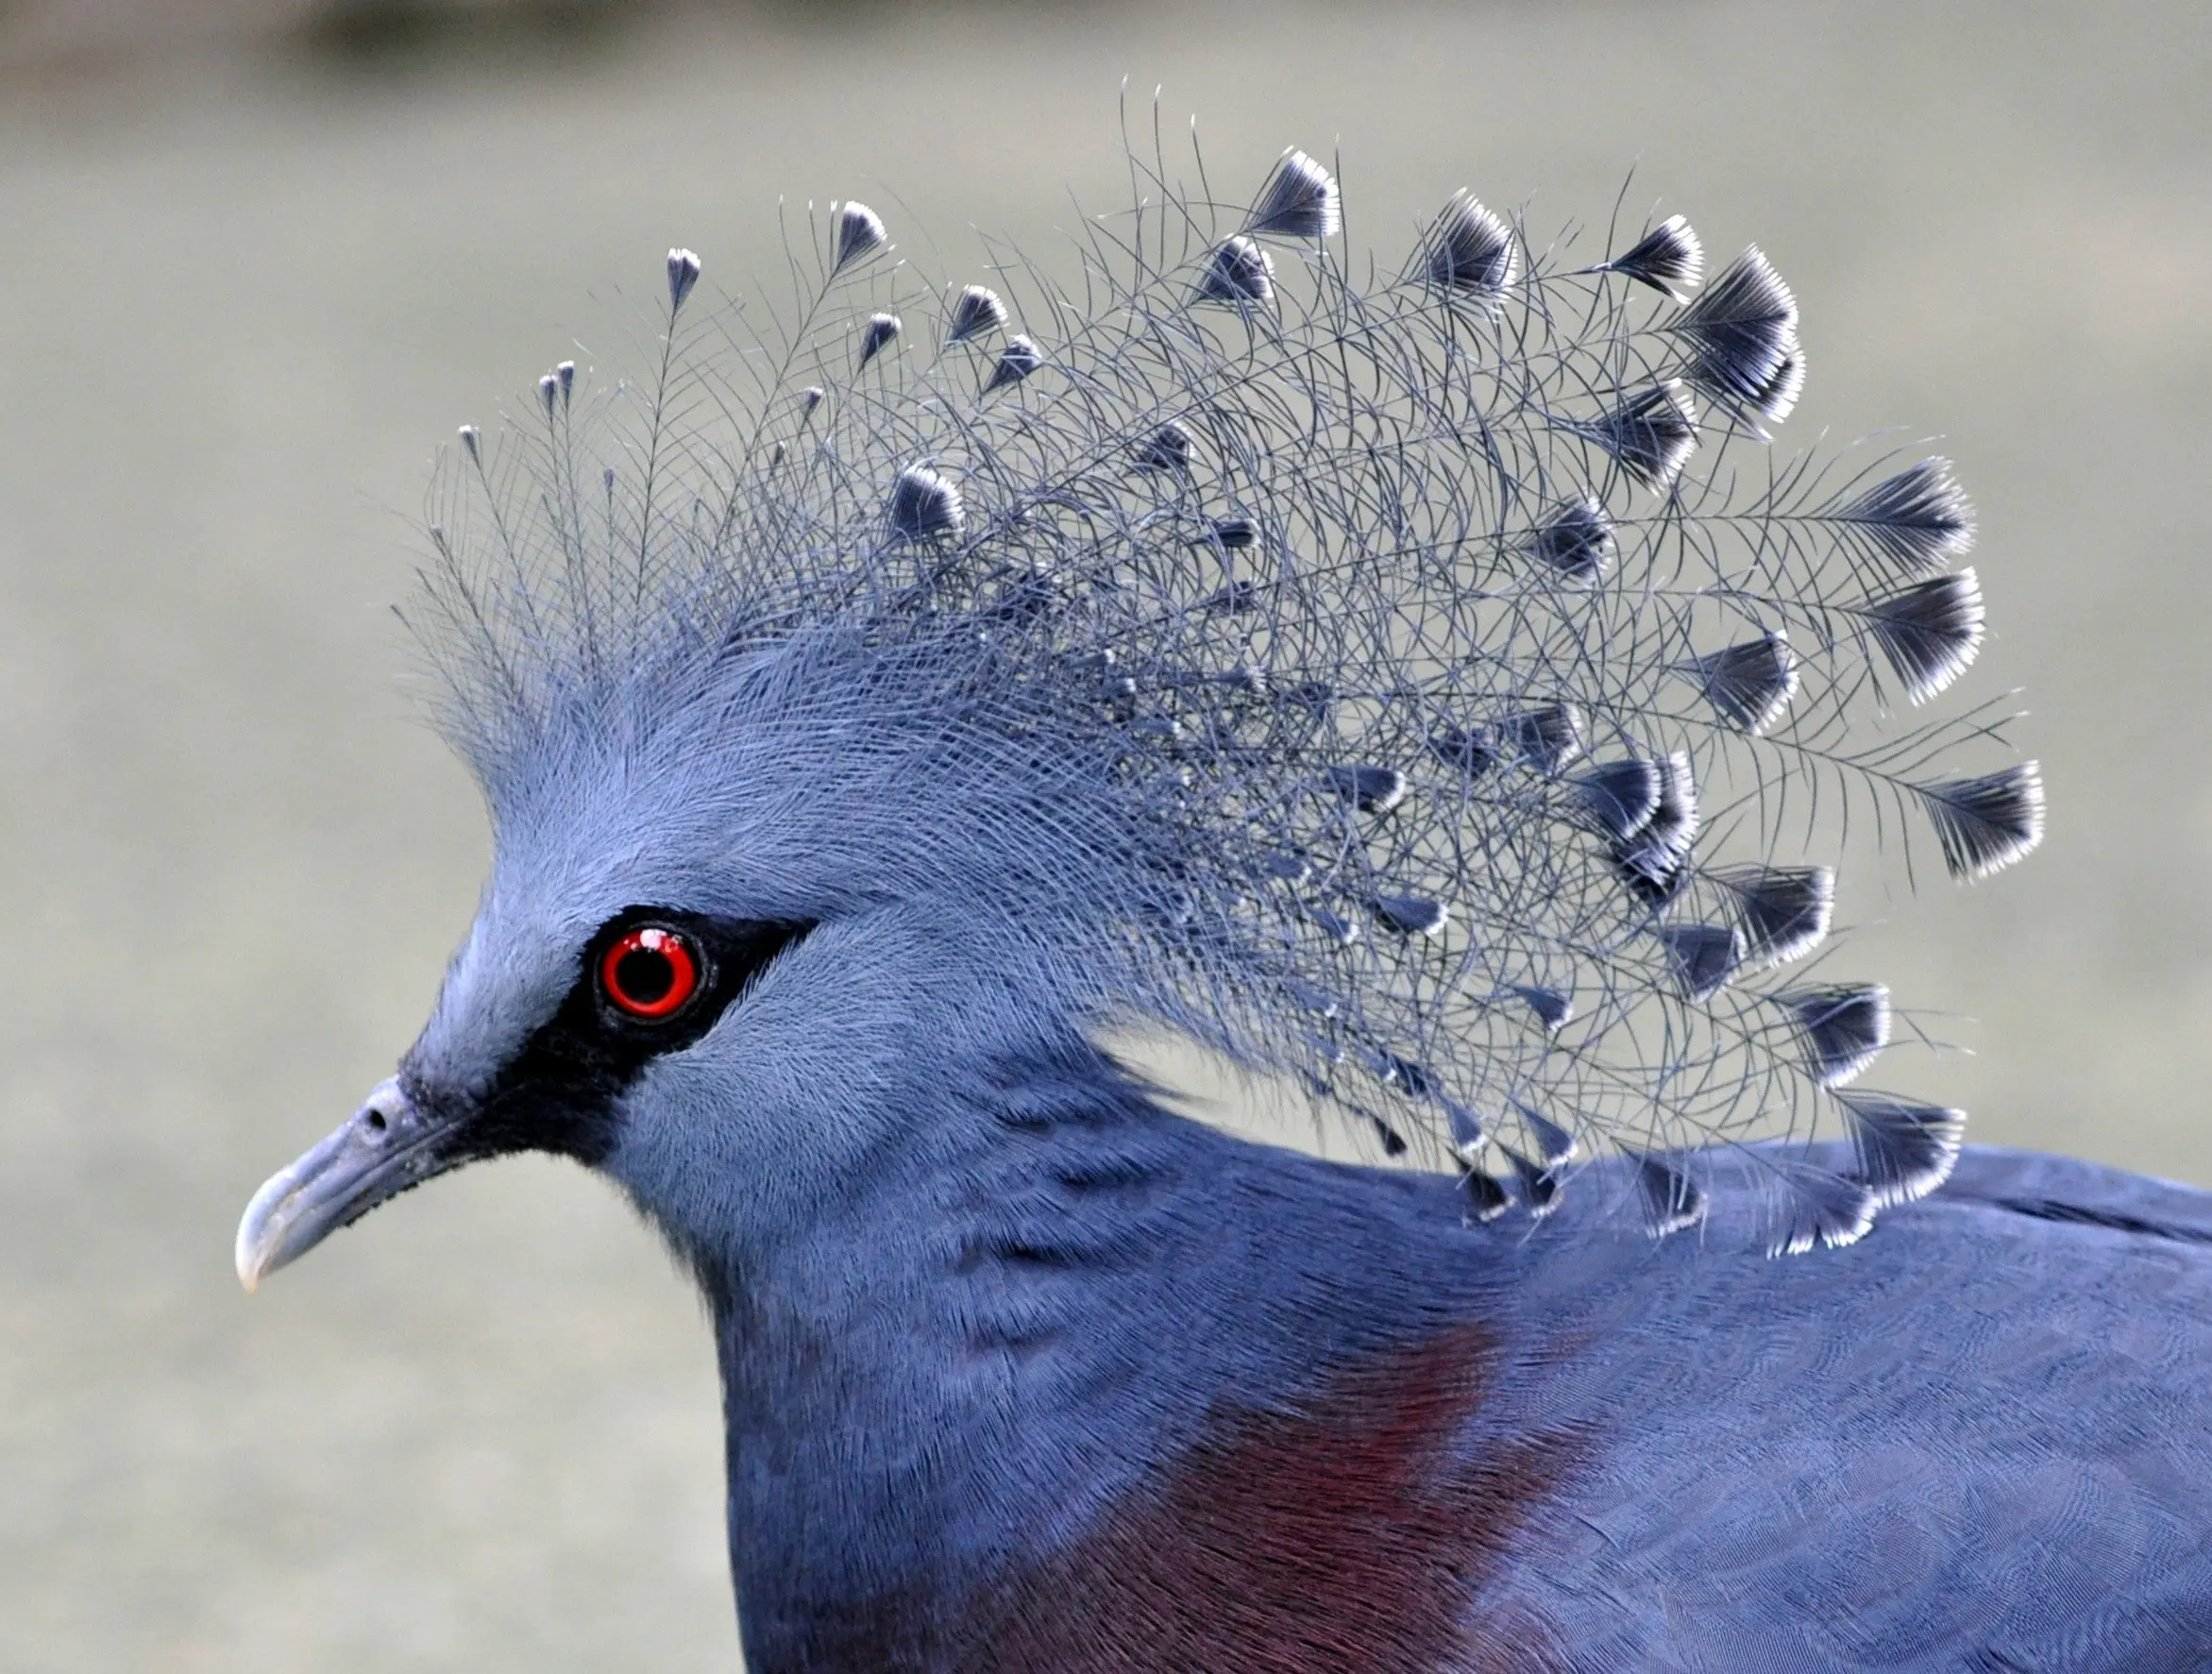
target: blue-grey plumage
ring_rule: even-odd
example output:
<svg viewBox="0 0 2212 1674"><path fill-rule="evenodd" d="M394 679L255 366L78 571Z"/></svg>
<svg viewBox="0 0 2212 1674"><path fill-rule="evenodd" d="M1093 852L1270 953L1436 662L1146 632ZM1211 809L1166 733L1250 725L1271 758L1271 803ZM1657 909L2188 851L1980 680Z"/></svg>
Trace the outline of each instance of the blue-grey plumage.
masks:
<svg viewBox="0 0 2212 1674"><path fill-rule="evenodd" d="M2212 1657L2212 1204L2197 1193L2073 1164L1961 1149L1961 1112L1860 1085L1892 1033L1886 988L1787 972L1830 934L1837 875L1782 814L1802 804L1923 820L1954 877L1997 871L2035 846L2043 794L2034 764L1989 765L1990 716L1883 731L1885 678L1917 705L1953 684L1982 642L1967 504L1941 461L1827 483L1807 461L1744 471L1803 377L1796 297L1755 249L1694 301L1703 247L1680 218L1580 268L1461 193L1391 279L1362 289L1339 257L1336 182L1291 151L1242 216L1169 192L1093 228L1081 285L903 286L880 218L843 205L790 340L730 360L727 319L699 327L702 263L672 252L662 380L592 406L557 367L524 427L464 435L433 510L422 630L448 693L442 719L486 788L495 860L476 921L396 1079L254 1199L238 1242L249 1285L394 1192L470 1159L535 1148L599 1169L664 1233L710 1299L724 1385L732 1559L749 1662L757 1671L2187 1668ZM1099 1043L1126 1025L1168 1027L1307 1092L1416 1169L1335 1165L1226 1136L1130 1076ZM936 357L888 352L907 318L948 297Z"/></svg>

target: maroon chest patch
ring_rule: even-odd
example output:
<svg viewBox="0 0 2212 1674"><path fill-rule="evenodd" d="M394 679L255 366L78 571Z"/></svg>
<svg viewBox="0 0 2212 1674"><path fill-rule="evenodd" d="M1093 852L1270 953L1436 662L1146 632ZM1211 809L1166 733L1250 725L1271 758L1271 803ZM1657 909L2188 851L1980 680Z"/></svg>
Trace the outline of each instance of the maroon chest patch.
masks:
<svg viewBox="0 0 2212 1674"><path fill-rule="evenodd" d="M1482 1331L1465 1327L1342 1374L1293 1412L1224 1413L1154 1492L1135 1494L1083 1540L1006 1583L970 1621L955 1666L964 1674L1413 1674L1551 1669L1562 1666L1541 1623L1485 1612L1483 1593L1500 1556L1583 1452L1572 1433L1523 1435L1463 1450L1468 1419L1481 1407L1495 1354Z"/></svg>

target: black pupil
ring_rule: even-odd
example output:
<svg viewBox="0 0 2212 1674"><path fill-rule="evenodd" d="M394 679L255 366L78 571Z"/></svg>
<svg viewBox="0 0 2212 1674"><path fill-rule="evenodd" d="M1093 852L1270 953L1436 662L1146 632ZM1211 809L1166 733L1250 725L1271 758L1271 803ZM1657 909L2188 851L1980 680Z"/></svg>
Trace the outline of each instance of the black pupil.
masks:
<svg viewBox="0 0 2212 1674"><path fill-rule="evenodd" d="M659 948L640 946L624 953L616 962L615 973L616 987L622 997L636 1005L650 1006L663 1001L677 981L674 962Z"/></svg>

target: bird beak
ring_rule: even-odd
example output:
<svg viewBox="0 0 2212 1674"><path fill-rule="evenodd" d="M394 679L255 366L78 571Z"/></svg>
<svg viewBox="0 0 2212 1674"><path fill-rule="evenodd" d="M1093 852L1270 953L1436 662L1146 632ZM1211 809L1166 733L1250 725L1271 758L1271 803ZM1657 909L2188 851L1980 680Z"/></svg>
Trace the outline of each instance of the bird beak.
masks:
<svg viewBox="0 0 2212 1674"><path fill-rule="evenodd" d="M346 1123L262 1186L250 1201L239 1226L235 1247L236 1271L245 1291L254 1292L261 1280L391 1197L464 1160L441 1141L449 1137L452 1124L431 1119L415 1108L395 1078L381 1083Z"/></svg>

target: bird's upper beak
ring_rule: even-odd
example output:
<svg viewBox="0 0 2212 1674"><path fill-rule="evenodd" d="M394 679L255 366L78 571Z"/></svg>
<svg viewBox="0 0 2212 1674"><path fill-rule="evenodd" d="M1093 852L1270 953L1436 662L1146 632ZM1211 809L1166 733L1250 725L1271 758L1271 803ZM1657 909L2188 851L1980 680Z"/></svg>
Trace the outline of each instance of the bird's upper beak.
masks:
<svg viewBox="0 0 2212 1674"><path fill-rule="evenodd" d="M243 1286L251 1293L262 1278L386 1200L464 1159L447 1143L453 1124L428 1117L414 1107L395 1078L381 1083L347 1122L262 1185L250 1201L238 1228L234 1261Z"/></svg>

